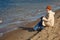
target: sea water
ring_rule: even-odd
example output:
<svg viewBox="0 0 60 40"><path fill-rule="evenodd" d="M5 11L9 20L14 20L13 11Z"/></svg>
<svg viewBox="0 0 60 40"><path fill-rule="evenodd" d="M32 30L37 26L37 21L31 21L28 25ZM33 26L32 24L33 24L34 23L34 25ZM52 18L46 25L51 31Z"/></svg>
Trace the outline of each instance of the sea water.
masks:
<svg viewBox="0 0 60 40"><path fill-rule="evenodd" d="M7 0L3 1L5 0L0 0L0 18L3 18L1 20L4 22L0 24L0 29L2 28L6 28L4 27L9 28L8 24L9 25L14 24L19 25L17 24L21 25L21 23L26 24L23 22L28 22L35 21L42 16L46 15L46 10L45 9L47 5L51 5L54 11L55 10L60 8L60 1L55 1L51 2L53 1L49 2L50 1L46 2L42 1L43 2L39 2L39 0L36 2L36 0L35 1L35 2L31 0L32 1L26 1L28 0L24 1L25 0L21 1L23 0L19 1L21 0ZM12 28L14 28L13 26ZM23 25L22 24L22 26L23 26ZM1 33L1 30L0 31Z"/></svg>

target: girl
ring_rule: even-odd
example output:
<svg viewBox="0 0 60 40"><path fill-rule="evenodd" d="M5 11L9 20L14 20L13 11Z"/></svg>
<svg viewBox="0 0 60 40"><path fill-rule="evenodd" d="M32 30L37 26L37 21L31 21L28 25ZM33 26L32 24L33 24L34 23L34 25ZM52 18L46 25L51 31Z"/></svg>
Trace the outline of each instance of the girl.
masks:
<svg viewBox="0 0 60 40"><path fill-rule="evenodd" d="M54 18L55 12L53 12L51 6L49 4L46 8L47 14L48 15L46 19L46 17L43 17L43 20L42 25L45 26L54 26Z"/></svg>

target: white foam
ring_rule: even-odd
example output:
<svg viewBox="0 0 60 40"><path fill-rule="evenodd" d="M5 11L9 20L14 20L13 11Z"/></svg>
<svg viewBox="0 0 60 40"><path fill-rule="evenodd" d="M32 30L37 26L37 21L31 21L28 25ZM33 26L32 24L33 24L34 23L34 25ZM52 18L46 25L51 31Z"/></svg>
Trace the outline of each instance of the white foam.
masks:
<svg viewBox="0 0 60 40"><path fill-rule="evenodd" d="M4 33L0 33L0 37L2 37Z"/></svg>
<svg viewBox="0 0 60 40"><path fill-rule="evenodd" d="M0 20L0 24L1 23L4 21Z"/></svg>

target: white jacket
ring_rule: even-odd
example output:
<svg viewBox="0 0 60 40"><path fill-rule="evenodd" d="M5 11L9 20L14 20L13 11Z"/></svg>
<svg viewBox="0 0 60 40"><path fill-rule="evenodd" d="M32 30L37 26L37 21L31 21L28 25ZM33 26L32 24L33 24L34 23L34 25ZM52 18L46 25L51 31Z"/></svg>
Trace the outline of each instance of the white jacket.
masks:
<svg viewBox="0 0 60 40"><path fill-rule="evenodd" d="M54 26L54 18L55 12L54 12L51 10L49 10L48 13L48 19L45 18L47 17L43 17L43 26L45 26L44 20L45 21L47 21L47 24L51 26Z"/></svg>

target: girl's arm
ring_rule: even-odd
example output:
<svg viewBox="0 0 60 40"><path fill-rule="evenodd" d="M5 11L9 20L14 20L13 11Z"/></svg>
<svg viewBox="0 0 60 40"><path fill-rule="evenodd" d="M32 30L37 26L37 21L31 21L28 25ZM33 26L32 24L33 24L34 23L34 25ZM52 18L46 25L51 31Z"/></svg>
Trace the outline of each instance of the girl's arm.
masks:
<svg viewBox="0 0 60 40"><path fill-rule="evenodd" d="M44 16L43 19L44 21L48 21L48 18L47 20Z"/></svg>

